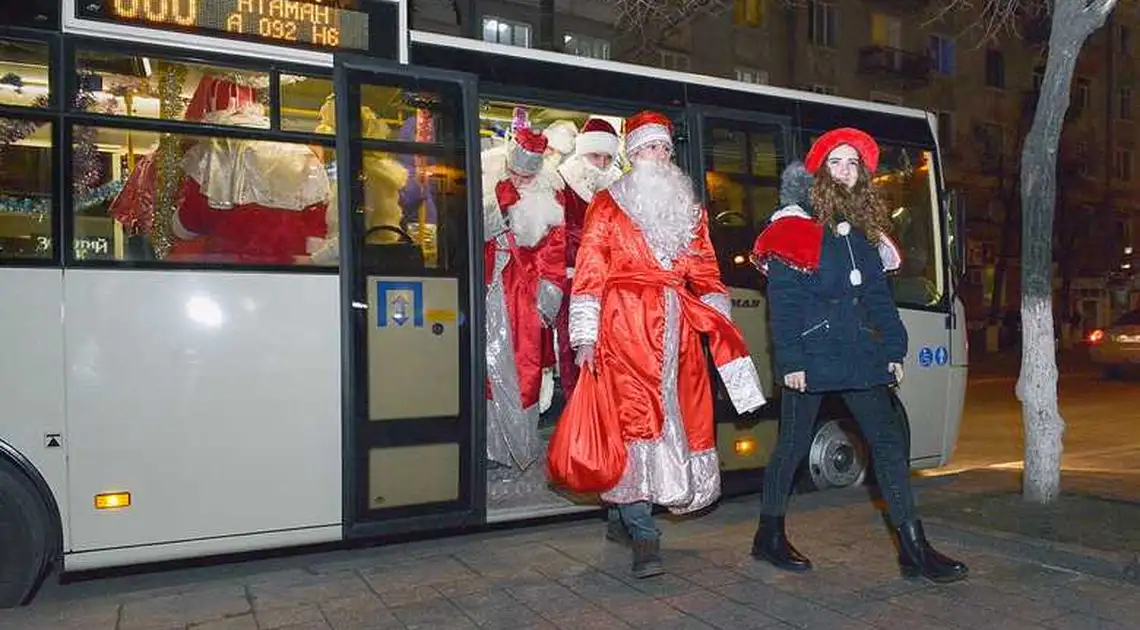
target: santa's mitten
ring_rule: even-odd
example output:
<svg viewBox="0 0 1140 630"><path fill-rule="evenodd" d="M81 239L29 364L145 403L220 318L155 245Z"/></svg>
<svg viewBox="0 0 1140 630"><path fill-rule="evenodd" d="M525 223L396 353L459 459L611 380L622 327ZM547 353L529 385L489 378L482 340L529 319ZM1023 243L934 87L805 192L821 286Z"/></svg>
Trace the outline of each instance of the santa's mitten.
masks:
<svg viewBox="0 0 1140 630"><path fill-rule="evenodd" d="M496 198L501 209L505 210L516 204L521 199L521 195L513 183L508 179L503 179L495 187Z"/></svg>

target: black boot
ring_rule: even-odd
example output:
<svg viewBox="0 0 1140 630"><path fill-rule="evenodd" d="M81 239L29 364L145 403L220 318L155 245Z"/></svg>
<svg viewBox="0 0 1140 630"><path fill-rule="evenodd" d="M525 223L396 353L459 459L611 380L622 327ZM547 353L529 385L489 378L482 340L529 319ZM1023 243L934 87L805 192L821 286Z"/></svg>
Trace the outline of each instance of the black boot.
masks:
<svg viewBox="0 0 1140 630"><path fill-rule="evenodd" d="M778 516L761 515L759 525L754 537L751 555L757 558L765 560L777 567L786 570L800 572L811 570L812 566L810 560L795 549L787 539L785 529L785 517Z"/></svg>
<svg viewBox="0 0 1140 630"><path fill-rule="evenodd" d="M631 571L632 575L640 579L661 575L665 572L662 566L660 556L660 543L658 539L651 540L632 540L632 559Z"/></svg>
<svg viewBox="0 0 1140 630"><path fill-rule="evenodd" d="M968 567L963 563L942 554L935 550L926 539L921 521L916 520L904 524L896 530L899 562L902 575L909 578L923 577L937 583L950 583L965 579L968 575Z"/></svg>

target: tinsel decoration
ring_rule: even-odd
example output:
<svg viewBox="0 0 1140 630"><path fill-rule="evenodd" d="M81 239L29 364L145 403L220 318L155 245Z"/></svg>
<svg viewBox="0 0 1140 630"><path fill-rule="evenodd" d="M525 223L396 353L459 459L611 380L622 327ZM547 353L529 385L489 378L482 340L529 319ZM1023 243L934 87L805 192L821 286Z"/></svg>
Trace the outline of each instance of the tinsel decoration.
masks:
<svg viewBox="0 0 1140 630"><path fill-rule="evenodd" d="M78 197L86 194L103 182L104 170L95 141L97 133L95 128L86 126L74 126L72 162L73 192ZM97 108L97 100L94 93L102 83L100 77L92 71L84 70L79 72L74 107L78 111L91 111Z"/></svg>
<svg viewBox="0 0 1140 630"><path fill-rule="evenodd" d="M152 227L151 241L157 257L162 260L167 256L174 242L172 230L173 217L179 203L182 170L180 163L180 142L177 136L170 134L162 134L156 152L156 180L155 215ZM182 64L160 63L158 74L158 81L161 119L178 119L183 111L182 92L187 70Z"/></svg>

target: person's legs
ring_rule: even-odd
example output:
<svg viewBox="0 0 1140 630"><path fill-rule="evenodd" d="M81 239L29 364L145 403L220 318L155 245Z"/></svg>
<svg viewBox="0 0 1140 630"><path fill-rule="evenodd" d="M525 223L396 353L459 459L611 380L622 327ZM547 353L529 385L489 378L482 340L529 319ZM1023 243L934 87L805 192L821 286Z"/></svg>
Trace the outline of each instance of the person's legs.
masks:
<svg viewBox="0 0 1140 630"><path fill-rule="evenodd" d="M626 527L622 520L621 513L619 507L615 505L611 505L607 511L607 518L606 539L620 544L627 545L631 544L632 540Z"/></svg>
<svg viewBox="0 0 1140 630"><path fill-rule="evenodd" d="M809 449L821 398L819 394L803 393L784 388L781 395L781 415L777 445L765 469L763 491L759 525L753 540L752 555L787 570L804 571L811 568L810 560L797 551L786 538L785 519L789 495L796 471Z"/></svg>
<svg viewBox="0 0 1140 630"><path fill-rule="evenodd" d="M905 433L896 421L886 385L872 389L844 392L844 400L871 447L877 481L884 498L887 502L890 519L895 529L901 568L908 577L922 576L937 582L951 582L961 580L969 574L965 565L934 550L926 539L922 524L918 518L909 477L910 471L907 459L908 445L904 444Z"/></svg>
<svg viewBox="0 0 1140 630"><path fill-rule="evenodd" d="M618 509L622 521L625 525L632 539L633 559L631 571L637 578L646 578L664 573L659 554L660 533L656 526L652 513L652 505L645 501L619 505Z"/></svg>

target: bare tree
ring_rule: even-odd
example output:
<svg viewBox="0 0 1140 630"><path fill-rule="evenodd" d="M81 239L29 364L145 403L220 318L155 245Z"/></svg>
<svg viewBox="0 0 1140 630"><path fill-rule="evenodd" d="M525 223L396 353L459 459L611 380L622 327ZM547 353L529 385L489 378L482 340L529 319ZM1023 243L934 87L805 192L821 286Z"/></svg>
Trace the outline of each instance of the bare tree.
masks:
<svg viewBox="0 0 1140 630"><path fill-rule="evenodd" d="M1009 32L1016 33L1022 16L1029 14L1052 13L1044 77L1032 123L1022 147L1020 182L1022 213L1022 362L1016 392L1022 404L1025 439L1023 495L1028 502L1049 503L1060 495L1060 465L1065 424L1058 407L1056 354L1052 302L1052 255L1058 155L1062 127L1070 102L1070 90L1077 59L1088 36L1104 25L1117 0L951 0L943 11L972 11L981 16L976 25L985 41Z"/></svg>

